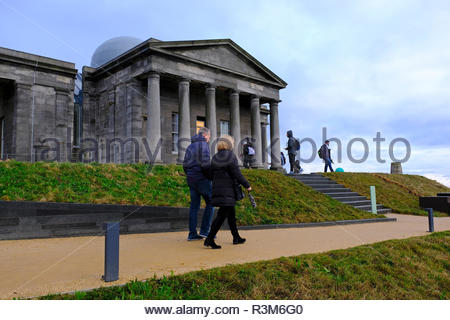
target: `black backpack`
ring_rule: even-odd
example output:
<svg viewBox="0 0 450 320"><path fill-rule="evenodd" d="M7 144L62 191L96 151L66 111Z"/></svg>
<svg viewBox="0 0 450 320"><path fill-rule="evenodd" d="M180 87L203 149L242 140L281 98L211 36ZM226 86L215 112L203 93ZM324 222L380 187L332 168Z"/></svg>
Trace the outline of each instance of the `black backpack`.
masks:
<svg viewBox="0 0 450 320"><path fill-rule="evenodd" d="M296 138L294 138L294 146L296 151L300 150L300 141Z"/></svg>
<svg viewBox="0 0 450 320"><path fill-rule="evenodd" d="M321 158L323 158L322 152L322 148L319 148L318 153L319 158L323 159Z"/></svg>

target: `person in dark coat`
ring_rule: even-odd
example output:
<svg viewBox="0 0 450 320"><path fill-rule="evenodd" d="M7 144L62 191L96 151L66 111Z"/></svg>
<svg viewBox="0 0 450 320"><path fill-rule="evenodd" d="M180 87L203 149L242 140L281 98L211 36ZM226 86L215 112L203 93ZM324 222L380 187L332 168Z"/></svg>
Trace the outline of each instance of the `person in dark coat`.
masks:
<svg viewBox="0 0 450 320"><path fill-rule="evenodd" d="M243 153L244 159L243 163L245 168L250 169L254 161L255 152L254 147L249 137L248 136L245 140L243 147Z"/></svg>
<svg viewBox="0 0 450 320"><path fill-rule="evenodd" d="M191 138L191 142L186 151L183 163L183 168L187 177L187 181L190 191L190 197L191 199L189 213L189 229L188 240L200 240L207 237L209 232L214 211L214 207L211 203L212 197L212 189L210 175L210 151L208 143L210 138L210 130L204 127L199 129L199 133ZM200 230L200 234L197 234L197 218L202 196L205 201L206 207L204 211Z"/></svg>
<svg viewBox="0 0 450 320"><path fill-rule="evenodd" d="M295 158L297 150L296 149L296 142L294 137L293 136L292 130L288 130L290 131L287 131L288 143L287 148L284 149L287 150L288 154L289 162L290 166L290 170L289 174L293 174L294 172Z"/></svg>
<svg viewBox="0 0 450 320"><path fill-rule="evenodd" d="M204 240L204 245L213 249L219 249L222 247L215 243L214 239L225 219L227 219L233 238L233 244L242 244L247 240L240 237L237 229L235 213L236 197L236 185L241 185L250 191L251 187L249 183L242 174L238 166L237 158L233 152L234 139L231 136L225 135L220 138L217 146L218 151L213 157L211 161L212 193L212 204L218 208L217 216L213 222L208 237Z"/></svg>
<svg viewBox="0 0 450 320"><path fill-rule="evenodd" d="M331 158L331 151L329 147L329 140L326 140L324 144L322 145L320 150L321 156L325 163L324 172L327 172L327 168L329 167L331 172L335 172L334 171L331 164L333 163L333 160Z"/></svg>

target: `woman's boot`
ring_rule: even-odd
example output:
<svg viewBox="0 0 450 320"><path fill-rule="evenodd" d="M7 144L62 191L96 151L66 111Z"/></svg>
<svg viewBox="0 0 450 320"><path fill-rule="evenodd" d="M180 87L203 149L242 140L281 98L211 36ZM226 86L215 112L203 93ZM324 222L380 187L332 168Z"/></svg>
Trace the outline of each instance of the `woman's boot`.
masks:
<svg viewBox="0 0 450 320"><path fill-rule="evenodd" d="M237 236L234 236L233 239L233 244L243 244L246 240L245 238L241 238L238 234Z"/></svg>
<svg viewBox="0 0 450 320"><path fill-rule="evenodd" d="M221 249L221 246L217 245L214 240L213 238L206 238L204 242L204 246L209 247L211 247L213 249Z"/></svg>

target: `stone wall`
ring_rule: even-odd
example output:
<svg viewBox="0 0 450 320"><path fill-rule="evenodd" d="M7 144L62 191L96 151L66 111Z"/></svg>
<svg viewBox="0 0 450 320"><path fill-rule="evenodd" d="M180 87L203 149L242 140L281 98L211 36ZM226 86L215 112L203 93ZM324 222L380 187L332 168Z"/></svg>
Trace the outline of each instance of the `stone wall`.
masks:
<svg viewBox="0 0 450 320"><path fill-rule="evenodd" d="M11 137L11 142L8 151L9 157L24 161L37 160L55 160L66 161L70 160L70 150L67 145L72 143L73 135L73 112L74 104L73 100L74 80L77 71L72 63L66 62L8 49L0 48L0 79L5 79L13 83L13 103L8 105L13 109L12 113L11 128L8 133ZM43 151L57 148L59 143L59 156L55 157L55 152L45 152L44 158L41 157Z"/></svg>

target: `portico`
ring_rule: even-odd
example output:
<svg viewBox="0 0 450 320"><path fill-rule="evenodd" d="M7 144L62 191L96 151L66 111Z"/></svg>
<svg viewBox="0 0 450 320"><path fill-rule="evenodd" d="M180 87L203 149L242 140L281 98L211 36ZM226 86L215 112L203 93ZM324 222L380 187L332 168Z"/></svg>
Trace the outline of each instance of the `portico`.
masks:
<svg viewBox="0 0 450 320"><path fill-rule="evenodd" d="M211 148L214 152L216 139L222 134L231 134L235 140L235 152L239 157L242 153L242 138L251 137L255 148L255 167L263 167L266 162L264 154L270 155L271 169L281 169L280 159L279 124L278 114L279 90L284 88L287 84L231 40L165 41L150 39L96 69L88 67L83 67L84 91L84 99L83 135L97 138L128 137L146 138L149 149L157 152L153 161L165 163L179 163L183 160L185 151L198 127L205 124L211 131ZM270 148L267 147L266 128L266 117L261 117L262 104L269 105L270 123ZM146 158L144 142L139 142L139 160L132 159L133 152L128 153L125 162L141 161ZM115 123L123 110L133 121ZM114 90L114 99L108 98L110 90ZM127 106L118 106L119 101L126 101ZM134 83L133 87L123 84ZM114 114L115 118L111 120L110 114Z"/></svg>

